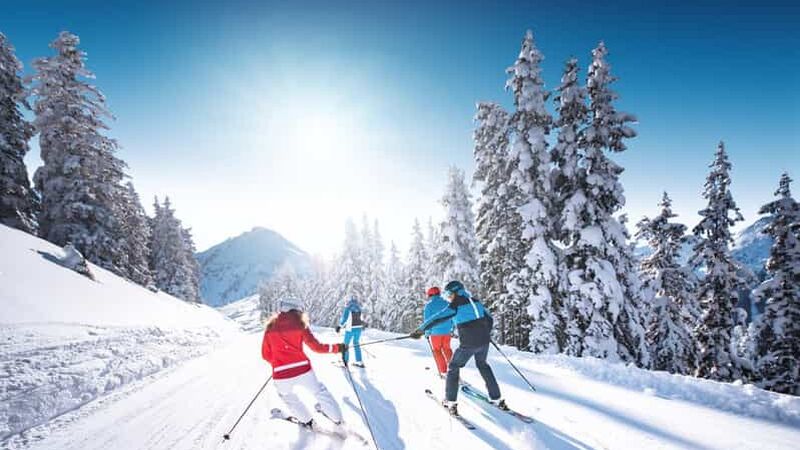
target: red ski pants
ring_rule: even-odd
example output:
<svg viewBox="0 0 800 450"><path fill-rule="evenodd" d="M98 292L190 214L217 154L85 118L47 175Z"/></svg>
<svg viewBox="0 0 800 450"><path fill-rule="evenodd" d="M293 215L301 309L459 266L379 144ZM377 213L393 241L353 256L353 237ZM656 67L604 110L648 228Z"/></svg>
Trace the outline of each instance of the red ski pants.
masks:
<svg viewBox="0 0 800 450"><path fill-rule="evenodd" d="M451 337L448 333L447 335L430 335L430 341L434 358L438 369L441 374L446 374L448 369L448 365L452 357L453 353L450 345Z"/></svg>

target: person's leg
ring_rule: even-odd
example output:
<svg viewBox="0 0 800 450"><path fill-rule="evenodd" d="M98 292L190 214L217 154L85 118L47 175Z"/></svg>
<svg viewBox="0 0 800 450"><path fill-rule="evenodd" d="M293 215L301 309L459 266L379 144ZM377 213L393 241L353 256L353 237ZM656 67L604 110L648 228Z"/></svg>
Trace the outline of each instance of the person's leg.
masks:
<svg viewBox="0 0 800 450"><path fill-rule="evenodd" d="M312 420L312 413L299 398L296 394L295 387L302 383L302 379L306 374L287 379L275 379L274 382L277 393L286 406L286 411L287 415L295 417L302 422L306 423Z"/></svg>
<svg viewBox="0 0 800 450"><path fill-rule="evenodd" d="M442 341L442 351L445 361L445 366L447 366L452 358L453 354L451 347L451 337L449 334L443 336Z"/></svg>
<svg viewBox="0 0 800 450"><path fill-rule="evenodd" d="M344 343L348 348L348 350L343 353L343 359L346 365L348 363L349 359L349 351L350 343L353 337L353 335L352 331L346 331L345 334L344 339Z"/></svg>
<svg viewBox="0 0 800 450"><path fill-rule="evenodd" d="M360 338L362 330L361 328L356 328L352 330L352 332L354 349L356 362L362 362L362 354L360 346Z"/></svg>
<svg viewBox="0 0 800 450"><path fill-rule="evenodd" d="M464 367L469 359L474 354L472 350L459 347L455 352L449 364L446 381L446 401L456 402L459 384L459 379L460 369Z"/></svg>
<svg viewBox="0 0 800 450"><path fill-rule="evenodd" d="M443 339L443 335L431 335L430 340L433 356L438 370L441 375L447 373L447 367L448 361L446 361L444 355L442 345Z"/></svg>
<svg viewBox="0 0 800 450"><path fill-rule="evenodd" d="M337 423L341 423L342 419L342 413L340 407L327 389L317 378L313 371L303 374L302 387L314 395L317 401L316 408L331 420Z"/></svg>
<svg viewBox="0 0 800 450"><path fill-rule="evenodd" d="M475 355L475 363L485 383L490 399L497 400L501 398L501 393L497 382L492 370L488 364L487 359L489 343L484 346L479 348Z"/></svg>

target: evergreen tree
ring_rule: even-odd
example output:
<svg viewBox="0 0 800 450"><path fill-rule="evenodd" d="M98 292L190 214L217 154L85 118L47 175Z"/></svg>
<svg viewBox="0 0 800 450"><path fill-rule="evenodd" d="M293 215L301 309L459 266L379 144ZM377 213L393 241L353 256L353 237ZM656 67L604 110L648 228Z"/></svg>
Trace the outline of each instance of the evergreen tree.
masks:
<svg viewBox="0 0 800 450"><path fill-rule="evenodd" d="M505 87L513 92L516 110L511 119L512 133L508 159L510 174L509 182L519 194L514 205L521 218L522 225L520 250L523 255L524 264L513 272L508 281L509 298L531 319L519 322L520 329L515 331L518 336L515 343L519 348L540 352L555 353L559 351L556 335L556 328L562 326L557 313L553 308L555 290L557 283L557 251L552 243L553 233L551 193L551 162L546 139L552 125L552 118L544 107L549 95L544 88L540 65L544 58L534 43L532 32L528 31L523 40L520 54L514 65L506 69L510 77Z"/></svg>
<svg viewBox="0 0 800 450"><path fill-rule="evenodd" d="M646 337L651 357L651 369L681 374L689 374L693 368L696 357L692 333L697 307L694 297L695 276L689 268L679 264L680 250L686 240L686 225L670 222L676 215L671 208L672 201L665 191L660 205L661 213L653 219L645 218L637 224L638 229L637 238L646 240L653 252L642 261L641 268L645 278L644 289L653 293L652 309Z"/></svg>
<svg viewBox="0 0 800 450"><path fill-rule="evenodd" d="M426 278L427 274L428 256L425 250L424 239L418 219L415 219L412 231L412 241L408 255L408 263L405 269L403 286L405 291L401 303L403 310L403 314L401 318L401 332L410 332L422 321L425 302L425 296L427 282Z"/></svg>
<svg viewBox="0 0 800 450"><path fill-rule="evenodd" d="M442 243L442 237L440 232L434 225L432 216L428 218L427 231L425 242L425 254L428 255L428 264L425 278L429 284L446 283L444 272L444 268L439 264L435 257Z"/></svg>
<svg viewBox="0 0 800 450"><path fill-rule="evenodd" d="M109 116L102 93L95 87L83 80L94 77L84 66L85 53L77 48L79 37L63 31L51 45L56 52L55 56L35 60L32 93L35 97L34 108L36 116L34 124L40 135L41 154L44 165L35 171L34 180L37 191L41 194L42 208L39 220L40 236L60 246L70 242L90 261L119 274L125 271L116 264L123 258L119 255L123 250L119 237L121 229L120 221L115 212L121 196L125 164L115 156L117 142L101 134L106 127L102 116Z"/></svg>
<svg viewBox="0 0 800 450"><path fill-rule="evenodd" d="M519 215L510 207L511 201L506 185L508 177L509 116L499 104L484 102L478 104L475 118L476 128L473 134L475 169L473 176L473 183L480 183L480 195L477 200L476 234L478 245L480 264L480 281L486 306L492 310L499 330L501 342L505 342L505 316L503 299L507 296L506 284L515 266L511 256L518 253L514 249L518 242L508 239L509 235L517 235L510 230L519 230Z"/></svg>
<svg viewBox="0 0 800 450"><path fill-rule="evenodd" d="M402 328L402 321L405 308L403 301L406 294L404 284L404 277L405 269L399 255L398 249L393 241L391 244L385 272L385 288L381 290L381 302L379 323L381 329L389 331L400 331Z"/></svg>
<svg viewBox="0 0 800 450"><path fill-rule="evenodd" d="M279 266L268 280L260 285L259 290L259 304L262 319L266 318L279 311L279 301L287 299L291 299L300 304L304 303L300 296L301 289L300 285L300 281L294 267L288 263L284 263Z"/></svg>
<svg viewBox="0 0 800 450"><path fill-rule="evenodd" d="M769 277L754 291L754 296L765 304L765 309L756 326L755 347L756 368L759 376L759 385L770 390L795 395L800 395L800 297L800 204L792 197L790 189L791 180L785 172L780 179L779 187L775 194L777 199L761 207L759 214L772 214L773 221L763 231L774 239L766 266Z"/></svg>
<svg viewBox="0 0 800 450"><path fill-rule="evenodd" d="M576 244L574 239L578 237L582 221L580 220L586 198L580 185L585 177L585 169L580 166L582 155L581 150L585 145L583 132L588 120L588 109L586 105L586 90L578 82L578 66L575 57L567 61L555 99L558 116L555 124L558 128L558 138L551 154L551 159L555 165L552 175L552 201L555 217L560 218L554 222L554 231L561 244L568 248ZM583 331L578 310L579 304L573 303L580 298L570 294L569 274L571 269L580 269L580 260L571 255L571 258L562 258L558 266L559 278L557 299L561 299L560 309L564 323L563 334L555 333L562 351L572 355L580 355L582 350Z"/></svg>
<svg viewBox="0 0 800 450"><path fill-rule="evenodd" d="M440 242L432 257L437 267L441 268L441 274L437 277L444 283L451 280L458 280L476 293L480 288L479 275L478 250L474 227L474 219L470 197L464 178L463 171L451 166L446 191L442 201L445 211L444 219L441 223L439 231Z"/></svg>
<svg viewBox="0 0 800 450"><path fill-rule="evenodd" d="M695 339L698 346L698 356L696 376L722 381L731 381L741 378L741 364L737 361L731 336L734 326L734 315L739 297L738 293L745 285L739 274L739 266L731 256L729 245L733 242L730 229L737 221L743 220L729 189L731 181L729 173L731 167L723 143L720 142L706 182L703 197L708 200L708 206L699 212L702 218L693 231L698 240L691 261L694 266L703 270L704 275L697 285L696 297L700 300L702 315L700 321L695 330Z"/></svg>
<svg viewBox="0 0 800 450"><path fill-rule="evenodd" d="M363 304L369 280L364 277L364 268L365 266L362 239L353 221L349 218L345 225L345 237L344 246L342 252L339 256L334 275L335 293L335 297L337 302L343 305L351 296L356 296Z"/></svg>
<svg viewBox="0 0 800 450"><path fill-rule="evenodd" d="M117 214L120 218L121 228L120 238L123 243L121 255L122 259L117 263L122 270L125 277L134 282L146 287L151 285L153 281L149 266L149 254L151 230L147 217L132 183L128 182L125 186L122 197L122 201L118 206L119 210Z"/></svg>
<svg viewBox="0 0 800 450"><path fill-rule="evenodd" d="M190 302L200 302L199 291L199 267L194 254L194 245L192 241L190 230L183 228L180 220L176 218L168 196L163 205L159 205L157 198L154 205L155 215L151 222L152 228L151 232L150 267L156 287L169 294Z"/></svg>
<svg viewBox="0 0 800 450"><path fill-rule="evenodd" d="M25 91L19 74L22 70L22 64L15 56L13 47L2 32L0 32L0 223L34 234L37 228L36 212L38 205L38 199L31 189L24 158L29 149L28 143L34 132L33 126L25 121L20 110L20 105L29 108L25 100Z"/></svg>
<svg viewBox="0 0 800 450"><path fill-rule="evenodd" d="M621 152L627 149L623 140L637 135L627 124L635 120L633 116L616 110L612 102L618 97L609 86L616 79L610 75L610 67L606 60L607 51L602 41L593 52L593 60L588 72L587 90L590 101L589 110L589 124L579 136L582 151L575 186L570 188L571 195L565 199L562 216L566 219L562 230L571 246L566 249L564 261L567 277L571 326L568 349L570 354L629 360L642 358L643 337L641 324L635 323L639 315L634 313L637 304L634 280L625 271L631 269L634 260L627 239L627 230L614 215L624 204L625 199L619 177L623 169L611 160L605 152Z"/></svg>

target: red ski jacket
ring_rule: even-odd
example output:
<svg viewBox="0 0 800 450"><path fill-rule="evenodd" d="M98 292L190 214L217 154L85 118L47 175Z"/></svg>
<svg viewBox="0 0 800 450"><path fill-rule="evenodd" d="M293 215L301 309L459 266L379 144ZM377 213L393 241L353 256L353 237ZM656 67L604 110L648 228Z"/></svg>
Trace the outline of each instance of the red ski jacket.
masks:
<svg viewBox="0 0 800 450"><path fill-rule="evenodd" d="M314 351L318 353L336 353L341 351L340 344L321 344L313 335L310 330L303 322L299 314L293 311L280 313L271 325L265 331L262 344L262 357L272 365L273 379L283 379L292 378L303 374L311 370L311 364L304 352L302 344L304 343Z"/></svg>

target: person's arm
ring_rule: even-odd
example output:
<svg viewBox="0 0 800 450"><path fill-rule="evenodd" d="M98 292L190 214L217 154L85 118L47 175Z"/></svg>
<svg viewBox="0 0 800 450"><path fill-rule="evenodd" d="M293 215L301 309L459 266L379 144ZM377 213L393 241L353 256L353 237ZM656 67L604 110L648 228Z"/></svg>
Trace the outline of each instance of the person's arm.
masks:
<svg viewBox="0 0 800 450"><path fill-rule="evenodd" d="M347 321L350 311L350 309L348 305L344 310L341 318L339 324L340 327L345 325L346 321Z"/></svg>
<svg viewBox="0 0 800 450"><path fill-rule="evenodd" d="M263 337L262 346L262 358L271 364L272 356L271 348L269 342L268 336L268 332L266 330Z"/></svg>
<svg viewBox="0 0 800 450"><path fill-rule="evenodd" d="M313 351L319 353L336 353L341 352L340 344L324 344L320 343L312 333L307 326L303 331L303 342Z"/></svg>
<svg viewBox="0 0 800 450"><path fill-rule="evenodd" d="M451 305L447 307L432 315L429 319L424 321L418 328L418 330L425 331L436 325L445 321L450 320L456 315L456 310L451 303Z"/></svg>

